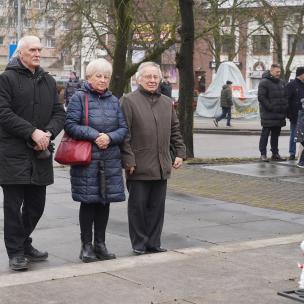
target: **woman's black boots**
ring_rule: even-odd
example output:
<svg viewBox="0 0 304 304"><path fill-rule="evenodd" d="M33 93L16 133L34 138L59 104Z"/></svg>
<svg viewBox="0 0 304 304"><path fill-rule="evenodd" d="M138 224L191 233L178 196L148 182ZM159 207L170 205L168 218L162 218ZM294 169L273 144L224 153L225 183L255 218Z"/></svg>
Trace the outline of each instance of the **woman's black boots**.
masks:
<svg viewBox="0 0 304 304"><path fill-rule="evenodd" d="M96 257L100 260L107 260L114 259L116 258L115 254L111 253L109 253L104 242L95 242L94 245L94 250Z"/></svg>
<svg viewBox="0 0 304 304"><path fill-rule="evenodd" d="M86 244L82 244L82 245L79 258L85 263L93 262L97 261L97 258L93 248L92 243L84 243Z"/></svg>

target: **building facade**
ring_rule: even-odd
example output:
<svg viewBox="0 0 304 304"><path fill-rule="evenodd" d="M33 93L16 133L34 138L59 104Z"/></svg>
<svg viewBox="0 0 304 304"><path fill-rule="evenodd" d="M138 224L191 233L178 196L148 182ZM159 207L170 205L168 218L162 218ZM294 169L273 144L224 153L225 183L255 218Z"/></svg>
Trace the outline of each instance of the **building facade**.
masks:
<svg viewBox="0 0 304 304"><path fill-rule="evenodd" d="M261 15L261 7L254 5L248 8L238 8L237 12L232 12L224 8L221 11L223 21L220 27L221 42L220 49L220 62L229 61L235 62L239 67L249 89L257 89L258 84L265 70L269 69L272 63L280 63L278 59L278 44L282 45L282 66L285 69L292 54L293 43L296 35L298 40L296 45L295 52L292 62L289 68L291 72L290 79L295 78L295 71L297 66L304 66L304 31L297 33L298 27L303 25L303 19L304 5L302 1L280 1L274 3L277 23L274 23L265 16ZM215 55L215 36L197 39L195 43L194 62L194 66L197 86L199 75L205 74L207 88L211 82L216 70ZM273 29L278 23L280 28ZM236 19L233 14L238 16ZM243 19L239 16L245 16Z"/></svg>

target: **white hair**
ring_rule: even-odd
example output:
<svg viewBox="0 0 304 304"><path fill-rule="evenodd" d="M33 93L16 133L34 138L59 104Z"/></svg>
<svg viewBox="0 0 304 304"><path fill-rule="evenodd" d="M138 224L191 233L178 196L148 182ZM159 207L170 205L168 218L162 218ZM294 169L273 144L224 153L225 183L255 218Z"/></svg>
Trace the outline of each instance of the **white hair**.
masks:
<svg viewBox="0 0 304 304"><path fill-rule="evenodd" d="M36 36L32 35L27 35L29 36L25 36L21 38L18 42L16 50L18 52L28 44L28 43L33 42L39 42L40 44L40 38Z"/></svg>
<svg viewBox="0 0 304 304"><path fill-rule="evenodd" d="M98 59L93 60L87 65L86 70L86 76L89 77L97 73L105 74L111 76L112 74L112 66L110 62L103 58L100 58Z"/></svg>
<svg viewBox="0 0 304 304"><path fill-rule="evenodd" d="M149 67L152 67L157 68L160 78L162 78L162 73L160 67L160 65L154 62L150 61L151 62L144 62L139 65L136 75L136 80L140 80L139 79L142 75L145 69Z"/></svg>

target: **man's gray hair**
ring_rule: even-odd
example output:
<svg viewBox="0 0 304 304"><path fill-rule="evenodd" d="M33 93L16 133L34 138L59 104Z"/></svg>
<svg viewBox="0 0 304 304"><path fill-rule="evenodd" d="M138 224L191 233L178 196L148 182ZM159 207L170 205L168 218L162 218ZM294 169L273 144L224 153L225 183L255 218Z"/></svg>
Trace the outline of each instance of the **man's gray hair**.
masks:
<svg viewBox="0 0 304 304"><path fill-rule="evenodd" d="M111 76L112 74L112 66L110 62L103 58L98 58L100 59L95 59L93 60L87 65L86 70L86 76L90 77L91 76L97 73L99 73Z"/></svg>
<svg viewBox="0 0 304 304"><path fill-rule="evenodd" d="M145 69L145 68L150 67L154 67L158 69L158 72L161 79L162 77L162 73L160 67L160 65L154 62L150 61L151 62L144 62L139 65L136 75L136 80L140 80L139 79L142 75Z"/></svg>
<svg viewBox="0 0 304 304"><path fill-rule="evenodd" d="M18 42L16 50L17 52L30 42L35 41L35 42L39 42L40 44L40 38L36 36L32 35L28 35L23 37L18 41Z"/></svg>

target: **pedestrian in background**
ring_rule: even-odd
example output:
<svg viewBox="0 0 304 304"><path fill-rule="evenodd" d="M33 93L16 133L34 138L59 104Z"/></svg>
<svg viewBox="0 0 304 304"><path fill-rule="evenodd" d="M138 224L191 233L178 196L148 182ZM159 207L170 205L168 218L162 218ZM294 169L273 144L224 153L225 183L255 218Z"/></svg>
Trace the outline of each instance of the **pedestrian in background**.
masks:
<svg viewBox="0 0 304 304"><path fill-rule="evenodd" d="M76 74L76 72L72 72L70 76L69 80L66 84L64 94L64 98L65 106L67 107L70 100L73 95L77 90L81 88L82 84L82 82Z"/></svg>
<svg viewBox="0 0 304 304"><path fill-rule="evenodd" d="M227 118L227 121L226 126L230 127L232 125L230 124L231 118L231 108L233 104L232 97L232 87L231 89L232 82L228 80L224 86L222 88L220 100L220 102L222 110L222 114L214 119L214 121L213 121L216 127L218 127L218 122L222 119Z"/></svg>
<svg viewBox="0 0 304 304"><path fill-rule="evenodd" d="M290 133L289 152L290 156L289 157L290 160L294 160L296 153L296 146L295 137L298 114L299 110L303 110L302 109L301 99L304 99L304 67L298 67L296 70L296 78L288 83L286 87L287 91L288 101L288 111L287 116L290 121Z"/></svg>
<svg viewBox="0 0 304 304"><path fill-rule="evenodd" d="M269 135L271 136L270 142L272 155L271 158L272 161L282 161L286 160L279 155L278 142L281 130L281 127L286 126L286 118L288 107L288 102L286 90L284 82L280 79L281 69L278 64L272 64L270 70L264 73L258 87L258 98L260 109L261 122L262 128L259 145L259 149L261 154L260 160L266 162L268 161L267 154L267 146Z"/></svg>
<svg viewBox="0 0 304 304"><path fill-rule="evenodd" d="M109 217L110 202L120 202L125 200L124 186L122 172L120 145L123 141L128 131L127 125L120 107L118 100L108 89L112 73L112 67L110 63L104 59L97 59L90 62L86 69L86 77L87 81L84 85L82 90L78 90L72 97L67 109L67 116L65 124L65 130L70 137L77 139L91 141L93 145L92 152L92 160L90 164L83 166L79 165L71 166L70 173L71 177L72 195L73 200L80 202L79 219L81 234L81 246L80 259L84 262L92 262L98 259L105 260L114 259L115 255L108 252L105 242L105 237L106 229ZM89 115L88 126L85 125L85 118L84 107L86 97L87 95L89 106ZM93 228L94 230L94 248L92 243L93 239Z"/></svg>
<svg viewBox="0 0 304 304"><path fill-rule="evenodd" d="M165 95L171 98L172 96L172 86L170 82L169 83L169 79L168 75L165 75L163 80L162 80L160 84L160 88L161 94Z"/></svg>
<svg viewBox="0 0 304 304"><path fill-rule="evenodd" d="M137 76L139 87L136 91L125 95L121 99L122 109L125 115L129 129L129 133L122 147L123 162L126 173L127 187L129 192L128 207L129 232L133 250L135 254L144 254L148 252L160 252L167 251L161 245L161 234L163 225L167 184L167 180L170 176L172 166L177 170L182 164L183 160L186 156L185 149L179 127L179 122L170 98L159 93L158 87L162 76L159 65L153 62L146 62L139 65ZM170 144L174 146L176 154L172 164L169 148Z"/></svg>
<svg viewBox="0 0 304 304"><path fill-rule="evenodd" d="M53 183L53 170L50 140L54 139L63 128L65 117L63 106L59 103L55 80L40 67L40 62L42 47L39 37L33 36L25 36L19 40L17 48L17 57L9 63L5 70L0 76L0 159L1 163L0 172L0 183L3 189L4 201L3 205L4 213L4 237L6 249L9 257L9 265L12 270L27 270L29 261L34 262L42 261L48 259L48 253L40 251L33 247L31 235L44 211L46 196L46 186Z"/></svg>

